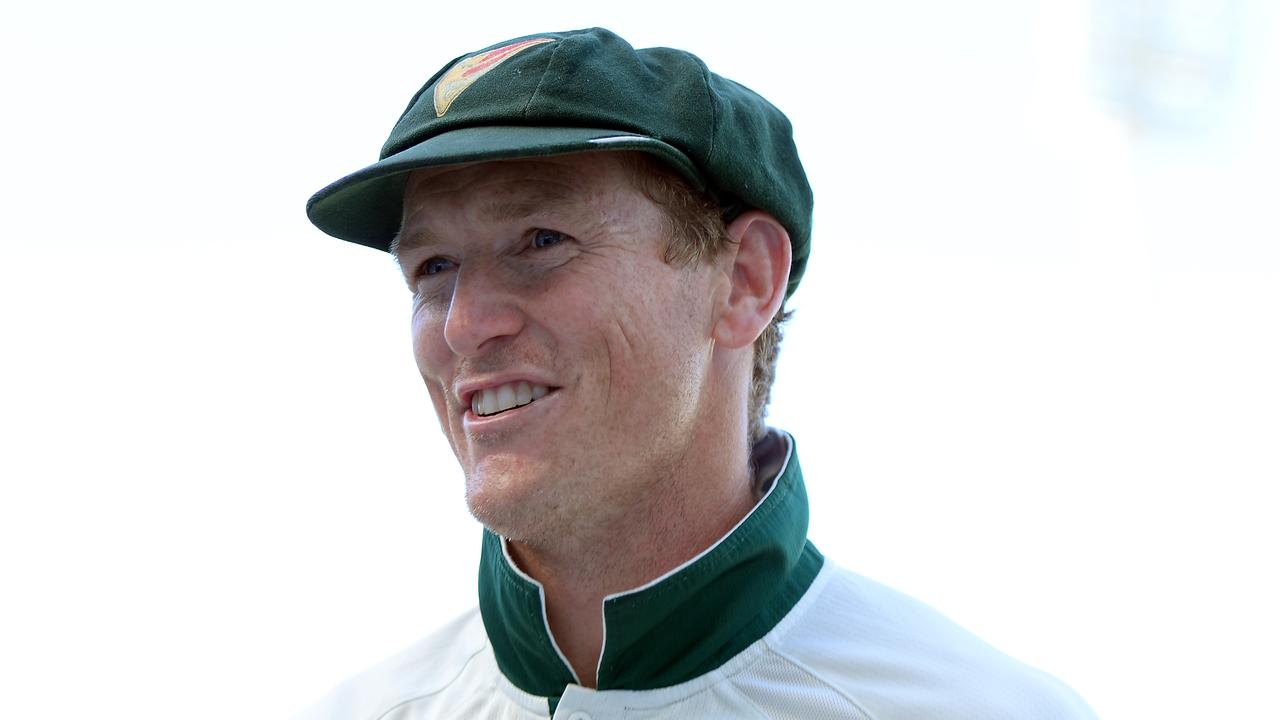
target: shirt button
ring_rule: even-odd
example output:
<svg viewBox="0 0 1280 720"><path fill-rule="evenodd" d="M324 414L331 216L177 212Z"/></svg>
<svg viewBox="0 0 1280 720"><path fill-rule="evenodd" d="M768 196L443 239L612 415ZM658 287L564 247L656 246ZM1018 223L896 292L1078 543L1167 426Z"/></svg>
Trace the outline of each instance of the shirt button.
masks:
<svg viewBox="0 0 1280 720"><path fill-rule="evenodd" d="M591 716L587 713L582 711L574 711L568 718L568 720L592 720Z"/></svg>

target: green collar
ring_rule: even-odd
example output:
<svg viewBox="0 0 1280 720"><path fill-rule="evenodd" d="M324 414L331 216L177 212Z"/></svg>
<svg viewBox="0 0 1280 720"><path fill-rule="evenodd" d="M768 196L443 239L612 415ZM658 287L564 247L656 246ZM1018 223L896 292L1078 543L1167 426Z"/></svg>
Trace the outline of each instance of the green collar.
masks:
<svg viewBox="0 0 1280 720"><path fill-rule="evenodd" d="M807 539L808 505L793 437L781 434L787 448L782 467L766 493L749 515L710 549L657 580L633 590L609 596L604 603L605 643L596 678L598 690L622 689L643 690L673 685L710 672L763 636L797 603L822 566L822 556ZM513 565L505 551L503 539L485 530L479 576L480 611L500 670L519 689L554 701L577 679L552 639L546 620L542 586Z"/></svg>

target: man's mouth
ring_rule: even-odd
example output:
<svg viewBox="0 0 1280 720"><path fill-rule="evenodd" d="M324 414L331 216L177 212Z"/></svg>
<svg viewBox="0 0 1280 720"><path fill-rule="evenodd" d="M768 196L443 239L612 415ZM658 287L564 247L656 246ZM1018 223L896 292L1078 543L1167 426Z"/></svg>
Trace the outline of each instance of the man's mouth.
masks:
<svg viewBox="0 0 1280 720"><path fill-rule="evenodd" d="M471 396L471 407L474 414L481 417L493 415L529 404L547 395L550 391L549 387L523 381L519 381L477 391Z"/></svg>

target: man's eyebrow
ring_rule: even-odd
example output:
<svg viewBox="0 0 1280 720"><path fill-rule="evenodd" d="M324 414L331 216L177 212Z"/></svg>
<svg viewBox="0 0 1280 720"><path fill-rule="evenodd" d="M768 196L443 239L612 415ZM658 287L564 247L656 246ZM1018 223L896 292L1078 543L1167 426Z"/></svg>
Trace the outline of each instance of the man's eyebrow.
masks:
<svg viewBox="0 0 1280 720"><path fill-rule="evenodd" d="M402 228L394 234L388 246L388 252L397 265L401 265L402 254L405 252L426 244L430 244L432 240L430 235L425 235L421 232L406 235Z"/></svg>
<svg viewBox="0 0 1280 720"><path fill-rule="evenodd" d="M403 226L393 235L387 250L398 263L402 253L434 242L433 236L428 232L421 229L407 233Z"/></svg>

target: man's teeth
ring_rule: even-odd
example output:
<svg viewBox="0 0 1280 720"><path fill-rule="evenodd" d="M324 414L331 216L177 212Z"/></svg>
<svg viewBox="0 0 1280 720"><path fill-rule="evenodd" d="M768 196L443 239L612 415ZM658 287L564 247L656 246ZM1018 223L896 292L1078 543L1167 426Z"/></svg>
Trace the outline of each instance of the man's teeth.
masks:
<svg viewBox="0 0 1280 720"><path fill-rule="evenodd" d="M483 416L490 415L528 404L547 395L550 390L545 386L534 384L524 381L509 383L493 388L488 388L475 392L472 396L472 410L476 415Z"/></svg>

